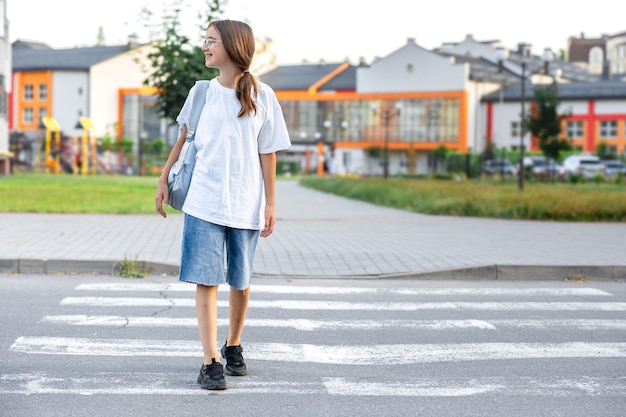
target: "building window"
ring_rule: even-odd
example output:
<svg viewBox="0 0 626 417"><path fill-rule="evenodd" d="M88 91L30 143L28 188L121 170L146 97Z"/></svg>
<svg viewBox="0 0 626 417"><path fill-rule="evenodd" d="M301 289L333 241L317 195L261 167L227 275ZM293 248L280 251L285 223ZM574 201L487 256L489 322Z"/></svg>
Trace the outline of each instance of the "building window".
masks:
<svg viewBox="0 0 626 417"><path fill-rule="evenodd" d="M28 107L24 109L23 116L23 124L28 125L34 124L33 123L34 115L33 108Z"/></svg>
<svg viewBox="0 0 626 417"><path fill-rule="evenodd" d="M39 116L40 120L46 117L47 117L47 108L43 107L39 109Z"/></svg>
<svg viewBox="0 0 626 417"><path fill-rule="evenodd" d="M601 73L604 59L604 50L600 47L596 46L590 49L589 56L589 71L593 73Z"/></svg>
<svg viewBox="0 0 626 417"><path fill-rule="evenodd" d="M601 121L600 124L600 137L605 138L616 138L617 136L617 121L613 120L608 120L610 121Z"/></svg>
<svg viewBox="0 0 626 417"><path fill-rule="evenodd" d="M28 84L24 86L24 100L27 101L32 101L34 97L34 92L33 85L29 84Z"/></svg>
<svg viewBox="0 0 626 417"><path fill-rule="evenodd" d="M311 142L315 143L320 140L327 142L349 141L354 142L382 142L385 138L392 142L457 142L459 138L459 98L433 98L431 99L405 99L400 102L396 100L367 100L307 101L282 101L281 105L292 141Z"/></svg>
<svg viewBox="0 0 626 417"><path fill-rule="evenodd" d="M567 122L566 123L566 133L568 138L573 139L579 139L583 137L583 122L581 121L569 121Z"/></svg>
<svg viewBox="0 0 626 417"><path fill-rule="evenodd" d="M40 84L39 87L39 99L43 101L47 100L48 96L47 84Z"/></svg>
<svg viewBox="0 0 626 417"><path fill-rule="evenodd" d="M519 121L512 121L510 127L511 125L511 137L514 138L519 137L520 135L520 128L519 130L520 125Z"/></svg>

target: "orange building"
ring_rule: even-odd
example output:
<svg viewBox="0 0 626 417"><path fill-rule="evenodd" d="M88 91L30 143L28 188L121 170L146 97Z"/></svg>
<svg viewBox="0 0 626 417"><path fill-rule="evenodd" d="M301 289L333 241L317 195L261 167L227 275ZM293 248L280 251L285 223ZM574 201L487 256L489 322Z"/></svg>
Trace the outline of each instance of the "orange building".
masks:
<svg viewBox="0 0 626 417"><path fill-rule="evenodd" d="M468 65L453 63L447 58L421 48L410 38L403 48L368 66L363 65L355 66L347 63L281 66L263 75L260 79L273 87L283 108L293 145L281 158L297 162L300 171L308 172L367 175L423 174L432 171L434 163L430 155L436 149L444 145L449 150L468 151Z"/></svg>

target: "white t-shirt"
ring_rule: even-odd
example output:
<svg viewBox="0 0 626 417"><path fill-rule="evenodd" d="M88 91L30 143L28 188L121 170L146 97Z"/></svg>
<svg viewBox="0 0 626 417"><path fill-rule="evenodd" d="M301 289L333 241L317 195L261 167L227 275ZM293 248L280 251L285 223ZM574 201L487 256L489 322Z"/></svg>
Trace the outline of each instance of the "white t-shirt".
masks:
<svg viewBox="0 0 626 417"><path fill-rule="evenodd" d="M263 178L259 154L267 154L286 149L291 145L282 111L274 92L268 85L260 82L256 100L257 113L237 118L241 106L234 89L224 87L215 78L210 81L205 104L197 127L194 141L197 149L196 161L188 194L182 208L183 212L209 222L229 227L254 230L262 230L264 223L264 210L265 200ZM179 125L188 124L195 90L195 85L191 90L177 118Z"/></svg>

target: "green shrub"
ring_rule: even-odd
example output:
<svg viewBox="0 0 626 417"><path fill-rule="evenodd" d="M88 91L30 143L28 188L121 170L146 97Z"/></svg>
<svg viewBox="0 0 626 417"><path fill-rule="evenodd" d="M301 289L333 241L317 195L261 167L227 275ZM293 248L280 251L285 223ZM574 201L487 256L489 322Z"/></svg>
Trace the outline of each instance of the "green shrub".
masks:
<svg viewBox="0 0 626 417"><path fill-rule="evenodd" d="M584 183L585 180L583 175L579 173L573 173L568 176L568 181L573 184Z"/></svg>
<svg viewBox="0 0 626 417"><path fill-rule="evenodd" d="M294 161L278 161L276 166L277 170L277 175L286 175L284 174L296 175L298 172L298 163Z"/></svg>
<svg viewBox="0 0 626 417"><path fill-rule="evenodd" d="M154 139L149 141L142 141L142 149L145 153L157 155L161 155L165 149L165 143L163 139L159 138Z"/></svg>
<svg viewBox="0 0 626 417"><path fill-rule="evenodd" d="M596 174L593 178L593 182L597 184L599 184L603 183L605 179L603 174Z"/></svg>
<svg viewBox="0 0 626 417"><path fill-rule="evenodd" d="M125 154L129 155L132 153L133 147L134 142L133 139L127 137L123 137L120 141L120 146L122 150Z"/></svg>
<svg viewBox="0 0 626 417"><path fill-rule="evenodd" d="M367 149L367 155L371 158L379 158L383 157L383 149L379 147L374 146Z"/></svg>
<svg viewBox="0 0 626 417"><path fill-rule="evenodd" d="M103 136L98 142L98 143L100 150L105 151L111 151L115 150L116 146L116 142L109 136Z"/></svg>

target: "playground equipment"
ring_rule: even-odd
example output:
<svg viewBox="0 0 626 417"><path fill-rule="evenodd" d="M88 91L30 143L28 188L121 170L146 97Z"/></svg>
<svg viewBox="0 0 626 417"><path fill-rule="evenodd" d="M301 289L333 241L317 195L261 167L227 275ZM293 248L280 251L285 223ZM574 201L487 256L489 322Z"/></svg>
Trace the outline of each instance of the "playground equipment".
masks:
<svg viewBox="0 0 626 417"><path fill-rule="evenodd" d="M80 117L75 127L75 134L73 138L73 145L74 153L76 156L73 160L73 164L72 169L74 174L77 174L80 167L80 173L84 175L91 173L91 174L95 173L95 169L96 155L95 151L96 147L95 138L92 138L90 132L95 128L89 117ZM82 129L82 138L79 146L78 130Z"/></svg>
<svg viewBox="0 0 626 417"><path fill-rule="evenodd" d="M74 138L62 137L59 123L52 117L42 117L39 129L45 129L45 136L43 146L41 144L41 136L37 135L37 143L36 166L45 168L45 173L60 173L64 172L74 174L95 174L97 165L105 172L111 173L110 166L96 152L96 138L91 136L91 131L94 130L94 125L89 117L80 117L74 128Z"/></svg>
<svg viewBox="0 0 626 417"><path fill-rule="evenodd" d="M53 172L58 173L60 165L61 134L61 130L57 121L52 117L43 117L41 121L42 125L41 127L45 128L44 156L43 165L45 168L46 173ZM53 157L52 146L52 139L54 135L56 150ZM39 165L39 151L38 156L37 165Z"/></svg>

